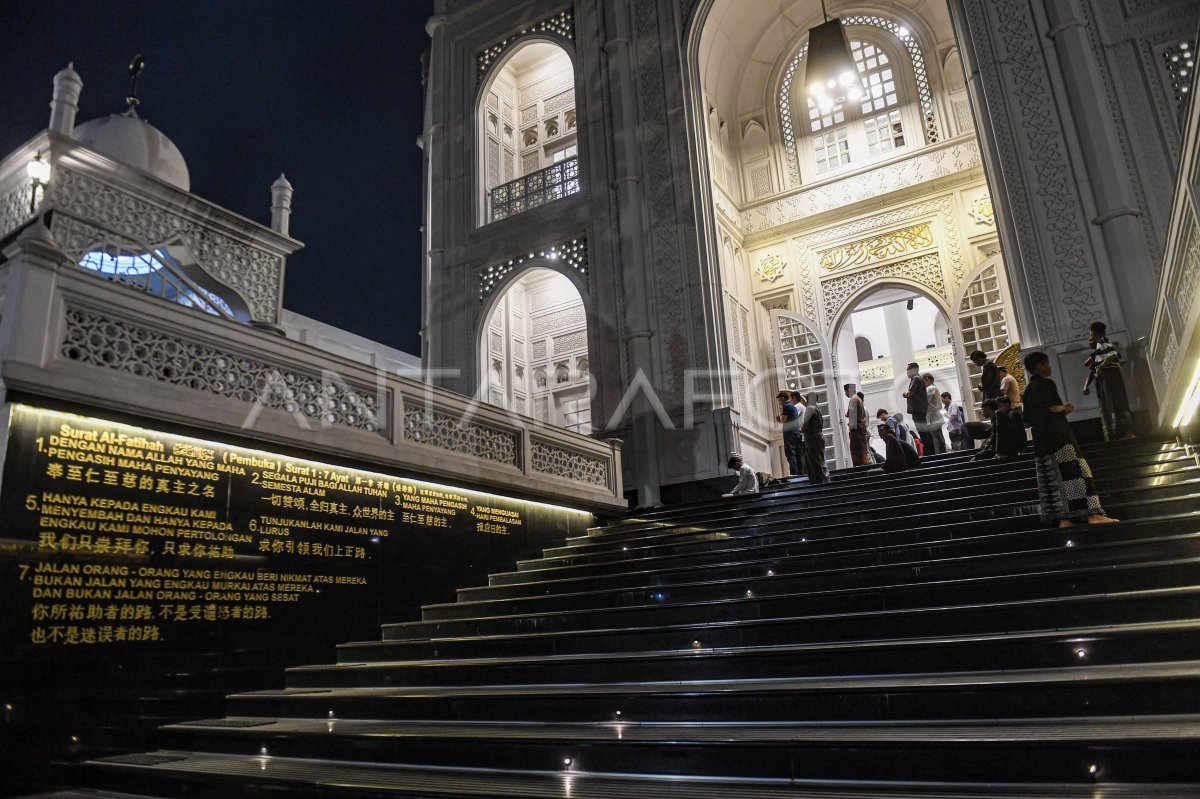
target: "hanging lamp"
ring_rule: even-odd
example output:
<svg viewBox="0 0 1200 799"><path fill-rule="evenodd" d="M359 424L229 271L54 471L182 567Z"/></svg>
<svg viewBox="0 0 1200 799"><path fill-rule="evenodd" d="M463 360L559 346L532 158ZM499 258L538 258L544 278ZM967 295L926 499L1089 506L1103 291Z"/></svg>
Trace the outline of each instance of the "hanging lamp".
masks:
<svg viewBox="0 0 1200 799"><path fill-rule="evenodd" d="M850 45L840 19L829 19L822 0L823 24L810 29L804 81L808 94L823 113L831 110L836 104L849 100L859 100L863 95L862 81L852 55Z"/></svg>

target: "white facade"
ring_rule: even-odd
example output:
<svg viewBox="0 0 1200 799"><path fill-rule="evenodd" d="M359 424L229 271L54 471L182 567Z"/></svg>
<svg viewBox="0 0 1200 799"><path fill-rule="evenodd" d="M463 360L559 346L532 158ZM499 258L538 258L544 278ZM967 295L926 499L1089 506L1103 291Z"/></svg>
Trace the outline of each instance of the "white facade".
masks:
<svg viewBox="0 0 1200 799"><path fill-rule="evenodd" d="M578 284L586 318L595 434L626 438L630 487L651 505L665 485L721 476L726 452L738 448L758 468L781 472L770 398L779 385L821 389L826 417L836 425L843 411L840 384L880 382L884 365L864 371L839 335L854 312L897 290L925 299L946 321L946 343L914 351L915 359L963 392L972 380L964 355L978 347L993 355L1010 343L1048 350L1068 387L1080 383L1087 325L1103 319L1140 369L1153 370L1143 345L1154 308L1154 280L1169 212L1165 192L1178 161L1179 123L1169 51L1194 34L1198 8L1185 0L1149 3L1082 0L826 3L830 13L843 19L870 92L866 102L824 113L807 105L802 84L808 29L822 20L817 0L776 3L717 0L575 3L443 0L428 27L432 40L424 143L427 172L425 365L451 371L444 385L477 395L485 375L481 330L491 297L531 265L557 270ZM460 209L485 208L495 175L486 175L477 112L488 104L486 89L536 41L560 46L572 62L579 183L496 220ZM543 255L570 240L583 248L571 265ZM830 454L845 462L845 434L830 424ZM1149 383L1134 402L1157 415L1157 398ZM1095 412L1094 397L1071 396L1084 415ZM477 299L461 286L479 286Z"/></svg>

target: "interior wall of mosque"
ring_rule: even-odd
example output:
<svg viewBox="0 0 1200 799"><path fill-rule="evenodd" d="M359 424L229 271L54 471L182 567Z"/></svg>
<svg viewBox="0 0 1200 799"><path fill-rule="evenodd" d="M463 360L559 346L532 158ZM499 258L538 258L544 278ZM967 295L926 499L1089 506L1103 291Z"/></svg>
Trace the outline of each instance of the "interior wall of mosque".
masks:
<svg viewBox="0 0 1200 799"><path fill-rule="evenodd" d="M493 306L485 332L484 396L489 403L547 423L584 433L591 433L590 399L592 394L586 315L582 298L569 279L549 269L531 269L511 284Z"/></svg>

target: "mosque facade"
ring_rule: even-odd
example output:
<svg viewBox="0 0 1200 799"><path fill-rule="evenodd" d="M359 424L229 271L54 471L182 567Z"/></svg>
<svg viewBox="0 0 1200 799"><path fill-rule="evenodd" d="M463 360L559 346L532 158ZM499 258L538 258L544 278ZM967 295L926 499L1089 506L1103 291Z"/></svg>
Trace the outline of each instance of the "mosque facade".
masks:
<svg viewBox="0 0 1200 799"><path fill-rule="evenodd" d="M1136 407L1153 425L1176 410L1163 400L1182 348L1183 324L1166 329L1156 294L1179 159L1197 17L1195 3L1082 0L826 3L828 14L842 19L867 97L829 109L818 108L803 91L809 30L823 21L820 2L650 1L626 5L439 1L428 27L432 42L427 65L424 362L441 385L553 425L624 439L626 485L649 505L677 486L722 475L726 453L737 449L759 470L785 473L772 396L780 387L819 394L831 464L848 464L842 385L865 392L869 408L903 409L904 366L914 360L974 413L979 394L968 354L977 349L1017 364L1019 352L1043 348L1066 385L1082 384L1088 324L1103 320L1130 360ZM1077 396L1082 419L1098 414L1094 397Z"/></svg>

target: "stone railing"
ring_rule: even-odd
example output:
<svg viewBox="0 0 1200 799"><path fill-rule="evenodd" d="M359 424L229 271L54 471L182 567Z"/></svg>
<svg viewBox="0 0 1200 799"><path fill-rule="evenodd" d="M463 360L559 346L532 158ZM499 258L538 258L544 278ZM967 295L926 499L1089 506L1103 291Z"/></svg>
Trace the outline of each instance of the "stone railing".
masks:
<svg viewBox="0 0 1200 799"><path fill-rule="evenodd" d="M955 363L955 354L953 345L944 345L939 347L922 350L916 353L914 357L922 373L948 367L953 367Z"/></svg>
<svg viewBox="0 0 1200 799"><path fill-rule="evenodd" d="M894 377L893 360L889 357L859 363L859 381L863 384L876 381L891 381Z"/></svg>
<svg viewBox="0 0 1200 799"><path fill-rule="evenodd" d="M227 435L369 463L408 476L443 477L471 486L511 492L590 509L624 509L619 442L604 442L554 427L403 376L374 369L249 326L162 301L78 269L62 253L46 228L30 226L4 253L9 260L0 267L0 290L6 289L0 320L0 375L7 396L44 397L101 415L106 411L198 429L214 436Z"/></svg>
<svg viewBox="0 0 1200 799"><path fill-rule="evenodd" d="M1189 106L1180 158L1180 165L1172 203L1172 212L1163 249L1163 260L1159 274L1155 313L1149 339L1149 358L1152 375L1160 402L1158 424L1174 427L1182 406L1196 401L1197 383L1200 379L1200 290L1200 197L1196 196L1200 188L1200 103L1193 101Z"/></svg>
<svg viewBox="0 0 1200 799"><path fill-rule="evenodd" d="M556 163L493 188L489 193L489 221L500 220L579 192L580 188L578 157L572 157Z"/></svg>

